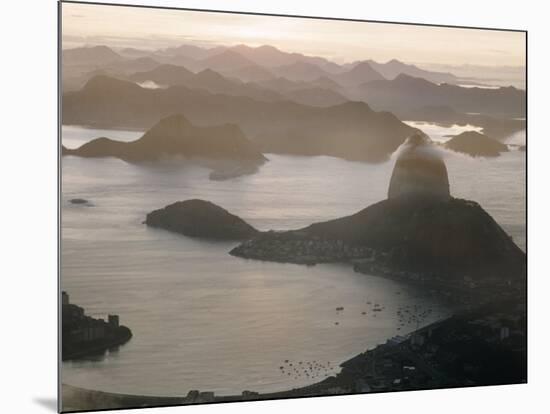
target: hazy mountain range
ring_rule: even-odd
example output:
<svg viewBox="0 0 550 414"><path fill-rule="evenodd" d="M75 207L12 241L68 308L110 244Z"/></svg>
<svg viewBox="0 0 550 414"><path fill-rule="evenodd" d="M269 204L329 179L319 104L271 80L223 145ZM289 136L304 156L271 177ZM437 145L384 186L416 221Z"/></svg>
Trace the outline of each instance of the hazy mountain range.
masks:
<svg viewBox="0 0 550 414"><path fill-rule="evenodd" d="M183 45L177 48L153 51L141 51L137 49L123 49L116 52L106 46L83 47L63 50L64 68L70 70L76 67L91 66L95 69L106 66L116 69L118 63L125 61L126 69L135 71L144 70L143 65L155 62L183 66L194 72L210 69L244 81L257 81L269 79L273 77L282 77L296 81L309 81L321 77L334 78L345 84L353 85L376 79L392 79L401 73L422 77L435 82L457 82L456 77L448 73L423 70L413 65L406 64L394 59L386 63L380 63L369 60L340 65L321 57L308 56L296 53L288 53L271 46L252 47L241 45L230 47L218 47L207 49L189 45ZM139 67L132 67L133 63ZM144 58L151 59L145 62Z"/></svg>
<svg viewBox="0 0 550 414"><path fill-rule="evenodd" d="M476 113L509 117L521 117L525 115L525 92L513 87L502 87L497 89L473 88L466 88L449 84L436 84L422 78L414 77L405 74L401 74L392 80L381 80L366 82L356 87L356 98L370 102L373 108L388 110L402 114L406 114L412 109L429 106L448 106L459 112L470 113Z"/></svg>
<svg viewBox="0 0 550 414"><path fill-rule="evenodd" d="M221 123L234 123L240 126L249 138L260 146L263 152L275 152L311 155L331 155L344 158L374 161L381 160L390 154L415 130L403 123L389 112L375 112L364 102L348 102L338 105L322 108L285 101L264 102L244 96L211 93L203 89L193 89L182 86L172 86L165 89L148 89L140 87L136 83L104 76L95 76L81 90L64 94L63 101L63 123L110 128L148 128L160 119L175 113L184 114L193 123L199 125L217 125Z"/></svg>
<svg viewBox="0 0 550 414"><path fill-rule="evenodd" d="M346 97L333 89L338 89L338 85L334 86L327 83L321 78L315 80L311 82L296 82L283 78L272 79L272 81L281 80L285 85L280 88L275 84L270 86L269 81L255 83L251 82L243 82L237 79L232 79L225 77L211 69L205 69L197 73L191 72L183 67L169 64L162 64L149 71L135 73L127 78L139 82L151 81L160 87L175 86L184 86L195 89L203 89L213 93L226 94L236 96L245 96L263 101L290 100L300 103L316 106L329 106L338 104L348 101Z"/></svg>
<svg viewBox="0 0 550 414"><path fill-rule="evenodd" d="M340 65L323 58L285 52L271 46L250 47L243 45L228 47L203 48L191 45L182 45L176 48L152 51L133 49L112 50L107 45L63 50L63 123L115 128L148 128L163 118L179 112L197 125L237 124L262 151L314 155L331 155L344 158L374 161L382 160L394 151L413 130L398 119L459 123L474 120L498 139L524 127L525 107L525 91L511 87L489 88L469 88L451 84L459 79L450 73L431 71L395 60L383 63L368 60Z"/></svg>

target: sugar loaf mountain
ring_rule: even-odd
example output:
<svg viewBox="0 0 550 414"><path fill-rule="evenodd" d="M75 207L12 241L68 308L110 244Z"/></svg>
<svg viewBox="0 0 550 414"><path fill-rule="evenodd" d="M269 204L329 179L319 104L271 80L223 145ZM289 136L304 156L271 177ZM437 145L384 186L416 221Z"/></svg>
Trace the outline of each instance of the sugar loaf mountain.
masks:
<svg viewBox="0 0 550 414"><path fill-rule="evenodd" d="M230 251L231 255L249 259L311 265L318 263L340 262L351 263L359 272L435 282L440 281L461 283L472 280L493 283L508 283L524 280L526 268L526 255L485 210L477 202L451 197L446 166L437 149L424 135L414 134L400 148L388 189L388 198L372 205L350 216L314 224L298 230L260 232L222 208L201 200L191 200L177 203L148 214L147 225L163 228L187 235L220 239L239 239L244 241Z"/></svg>
<svg viewBox="0 0 550 414"><path fill-rule="evenodd" d="M254 172L256 168L267 160L246 137L239 127L233 124L202 127L192 125L181 113L167 117L161 120L151 128L140 138L131 142L118 141L103 137L95 139L76 149L63 148L63 155L73 155L83 157L115 157L131 163L158 161L178 157L214 166L215 170L210 176L214 179Z"/></svg>
<svg viewBox="0 0 550 414"><path fill-rule="evenodd" d="M446 166L436 149L423 135L417 134L408 139L400 149L389 185L388 198L370 206L350 216L311 225L305 228L293 231L259 233L256 237L246 241L230 251L232 255L252 259L305 264L312 264L324 262L352 262L358 271L410 277L414 279L448 277L481 279L520 278L525 272L525 254L485 210L477 202L451 197Z"/></svg>

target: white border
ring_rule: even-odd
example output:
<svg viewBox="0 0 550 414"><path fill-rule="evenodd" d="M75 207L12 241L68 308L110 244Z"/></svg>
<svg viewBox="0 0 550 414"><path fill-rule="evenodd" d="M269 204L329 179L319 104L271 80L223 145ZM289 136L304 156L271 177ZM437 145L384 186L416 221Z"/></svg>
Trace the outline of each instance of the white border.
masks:
<svg viewBox="0 0 550 414"><path fill-rule="evenodd" d="M1 125L3 152L1 165L2 189L2 259L0 265L3 285L2 294L3 319L2 340L4 398L0 402L3 412L53 413L56 388L56 205L57 162L56 135L56 103L57 5L55 0L13 0L3 3L0 26L2 43L1 54L3 116ZM548 71L548 16L542 2L526 1L519 3L462 0L458 2L422 1L361 2L350 0L334 2L301 2L286 0L271 1L232 0L230 4L224 0L152 1L134 0L136 4L287 14L458 25L499 27L529 30L529 357L529 385L338 397L171 408L131 411L137 413L248 413L313 412L392 412L455 413L492 411L501 413L542 412L548 407L545 397L547 378L549 372L546 294L549 288L547 265L545 260L548 224L547 163L550 135L546 126L549 110Z"/></svg>

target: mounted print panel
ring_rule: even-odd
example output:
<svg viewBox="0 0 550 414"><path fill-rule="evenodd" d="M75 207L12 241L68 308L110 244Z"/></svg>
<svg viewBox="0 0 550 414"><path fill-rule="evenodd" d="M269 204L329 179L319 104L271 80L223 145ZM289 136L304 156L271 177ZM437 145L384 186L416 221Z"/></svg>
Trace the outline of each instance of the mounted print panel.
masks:
<svg viewBox="0 0 550 414"><path fill-rule="evenodd" d="M526 32L522 31L114 5L61 2L60 7L60 350L60 411L67 412L523 383L527 382L526 259Z"/></svg>

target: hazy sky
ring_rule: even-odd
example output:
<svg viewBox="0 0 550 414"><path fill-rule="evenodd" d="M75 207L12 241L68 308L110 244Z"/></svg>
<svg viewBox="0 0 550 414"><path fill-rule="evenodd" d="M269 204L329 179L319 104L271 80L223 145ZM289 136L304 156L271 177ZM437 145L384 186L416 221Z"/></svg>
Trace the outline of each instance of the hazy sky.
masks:
<svg viewBox="0 0 550 414"><path fill-rule="evenodd" d="M454 65L523 66L525 59L525 33L372 23L290 18L203 12L63 3L63 48L85 45L106 44L112 47L132 47L153 49L175 46L182 43L192 43L206 46L223 44L228 45L243 43L252 46L270 44L283 50L326 57L341 63L370 58L382 62L395 58L412 63L428 63Z"/></svg>

